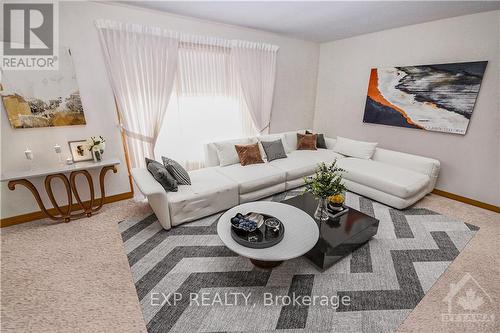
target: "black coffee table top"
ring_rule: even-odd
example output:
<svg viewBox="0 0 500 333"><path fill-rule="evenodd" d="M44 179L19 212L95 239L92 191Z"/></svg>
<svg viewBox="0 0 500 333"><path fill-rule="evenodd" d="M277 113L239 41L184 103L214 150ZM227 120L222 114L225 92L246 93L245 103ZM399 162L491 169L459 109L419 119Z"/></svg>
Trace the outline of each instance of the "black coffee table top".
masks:
<svg viewBox="0 0 500 333"><path fill-rule="evenodd" d="M320 231L320 237L314 249L305 255L321 268L327 268L340 259L365 243L377 232L379 221L376 219L350 207L348 212L336 218L323 222L316 220ZM314 214L318 205L318 201L310 192L281 202L293 206L302 210L314 218Z"/></svg>

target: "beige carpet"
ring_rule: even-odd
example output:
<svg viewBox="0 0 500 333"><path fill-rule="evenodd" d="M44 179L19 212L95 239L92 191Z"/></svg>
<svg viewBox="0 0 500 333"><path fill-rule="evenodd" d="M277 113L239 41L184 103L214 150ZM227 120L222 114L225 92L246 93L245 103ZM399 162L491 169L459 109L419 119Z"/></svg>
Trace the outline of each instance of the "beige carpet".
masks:
<svg viewBox="0 0 500 333"><path fill-rule="evenodd" d="M1 332L21 331L50 332L80 331L85 332L146 332L128 264L117 227L117 221L134 216L145 216L149 211L148 205L128 200L103 207L103 212L89 219L83 219L64 224L57 224L44 220L1 229ZM400 327L400 332L500 332L500 258L499 254L500 224L500 215L434 195L429 195L417 205L478 225L481 229ZM448 292L450 284L458 282L466 272L470 273L487 292L492 299L498 319L492 324L479 324L475 323L455 324L444 323L440 318L447 304L442 301Z"/></svg>

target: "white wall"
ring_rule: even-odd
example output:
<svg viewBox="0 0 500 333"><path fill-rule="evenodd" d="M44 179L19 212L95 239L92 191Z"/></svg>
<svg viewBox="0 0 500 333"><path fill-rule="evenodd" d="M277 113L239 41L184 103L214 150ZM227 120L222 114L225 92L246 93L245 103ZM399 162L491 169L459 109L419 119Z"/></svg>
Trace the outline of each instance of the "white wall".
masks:
<svg viewBox="0 0 500 333"><path fill-rule="evenodd" d="M122 162L118 174L109 174L107 180L107 194L111 195L129 191L129 186L117 122L113 96L106 74L94 20L101 18L133 23L148 24L183 32L234 39L241 39L275 44L280 46L277 65L277 76L270 131L275 132L303 128L312 126L316 91L319 44L288 38L265 32L193 19L125 6L88 2L60 2L60 46L67 46L71 48L81 95L87 121L87 126L32 129L11 129L3 108L1 112L1 139L2 171L6 171L21 168L25 165L23 152L28 145L34 151L38 163L44 165L56 163L56 157L51 147L57 143L64 147L64 155L68 155L67 141L85 138L94 135L104 135L107 139L107 149L105 155L121 158ZM1 217L4 218L38 210L35 202L28 191L21 187L12 192L8 190L6 184L1 184ZM44 187L39 180L36 184L39 188ZM60 188L57 197L63 198Z"/></svg>
<svg viewBox="0 0 500 333"><path fill-rule="evenodd" d="M499 107L500 77L500 10L448 19L394 29L321 44L316 107L314 124L316 130L334 136L338 135L356 139L379 142L380 147L432 157L441 161L442 170L436 187L440 189L495 205L500 205L500 111ZM426 64L477 61L489 61L466 136L362 123L368 83L371 68Z"/></svg>

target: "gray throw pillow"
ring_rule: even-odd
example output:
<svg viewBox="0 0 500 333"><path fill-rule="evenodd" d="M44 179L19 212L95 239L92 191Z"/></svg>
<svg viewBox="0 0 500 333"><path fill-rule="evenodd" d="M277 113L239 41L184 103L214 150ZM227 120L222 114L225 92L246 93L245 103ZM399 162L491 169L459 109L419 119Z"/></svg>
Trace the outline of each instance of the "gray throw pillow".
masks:
<svg viewBox="0 0 500 333"><path fill-rule="evenodd" d="M178 192L178 183L165 167L164 165L156 161L146 158L146 165L147 169L153 176L162 186L167 192Z"/></svg>
<svg viewBox="0 0 500 333"><path fill-rule="evenodd" d="M269 162L276 159L287 158L283 144L280 138L279 140L265 142L267 141L261 141L261 143L265 152L267 156L267 159Z"/></svg>
<svg viewBox="0 0 500 333"><path fill-rule="evenodd" d="M324 136L324 134L317 134L317 138L316 143L317 148L327 149L326 142ZM311 131L306 130L306 134L314 134L310 132Z"/></svg>
<svg viewBox="0 0 500 333"><path fill-rule="evenodd" d="M163 156L162 159L163 163L166 168L177 181L179 185L191 185L191 181L188 172L177 162L176 161L169 158Z"/></svg>

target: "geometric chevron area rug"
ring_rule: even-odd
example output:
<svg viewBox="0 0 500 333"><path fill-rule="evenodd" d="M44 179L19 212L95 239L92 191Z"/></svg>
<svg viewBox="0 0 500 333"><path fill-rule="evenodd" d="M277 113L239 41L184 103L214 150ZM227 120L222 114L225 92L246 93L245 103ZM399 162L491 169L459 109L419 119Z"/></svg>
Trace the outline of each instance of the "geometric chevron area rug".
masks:
<svg viewBox="0 0 500 333"><path fill-rule="evenodd" d="M301 257L287 261L272 269L255 268L248 259L238 256L223 245L216 232L218 214L176 227L168 231L162 229L154 214L139 220L124 220L119 226L148 331L155 332L394 332L474 235L478 228L422 208L397 210L352 193L347 193L346 204L380 220L377 234L366 244L322 273L308 259ZM300 194L302 190L291 190L263 200L281 201Z"/></svg>

